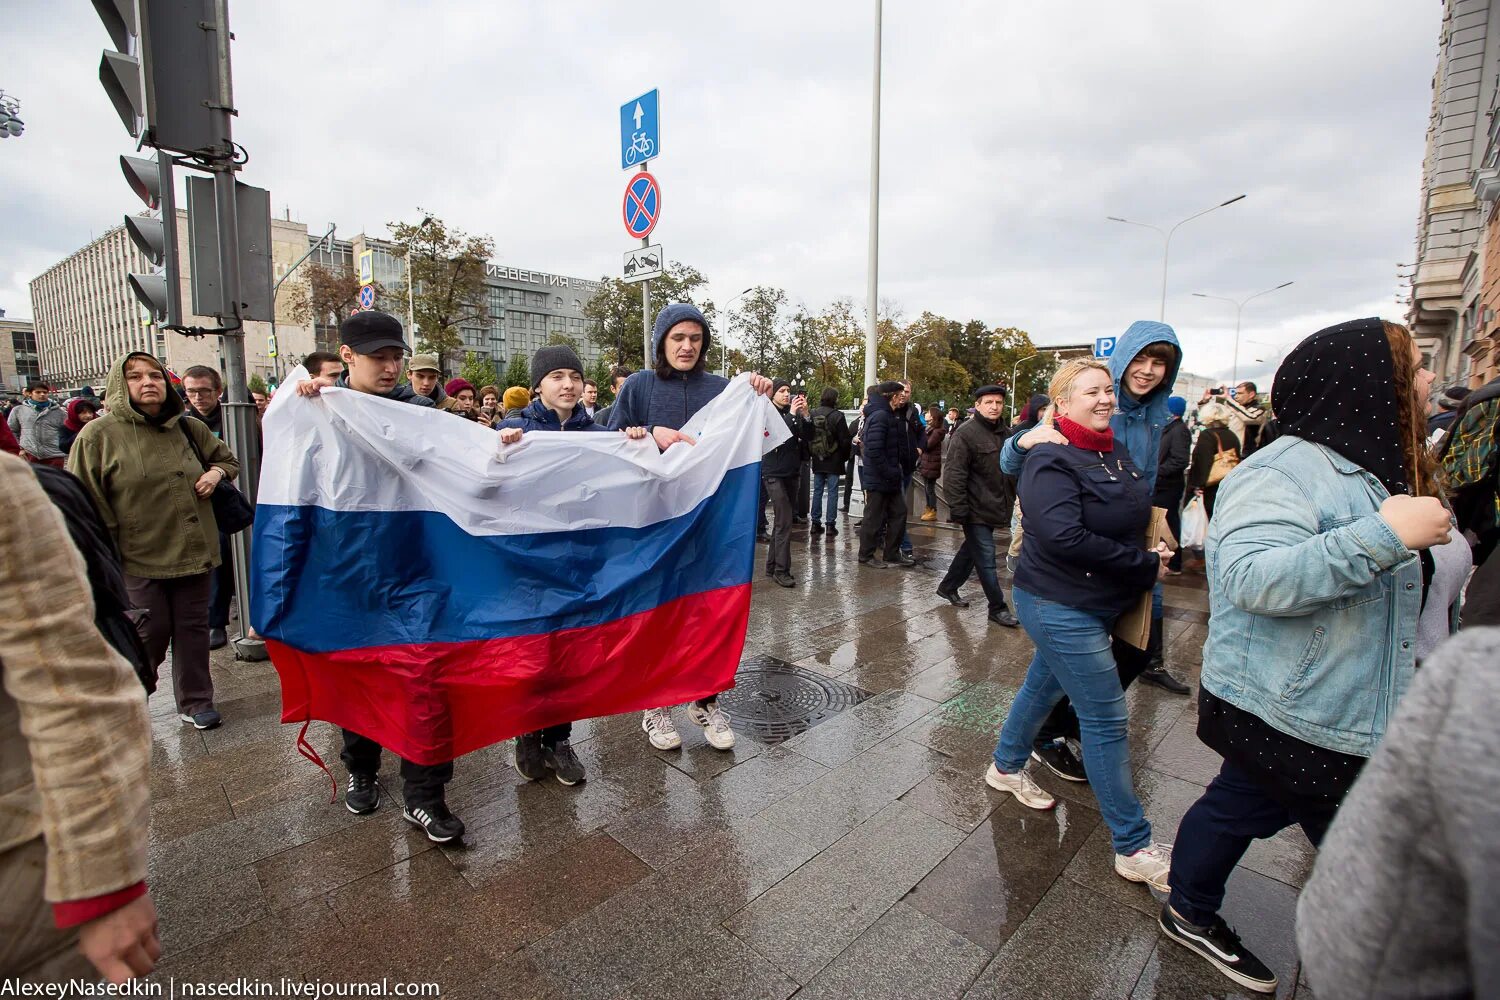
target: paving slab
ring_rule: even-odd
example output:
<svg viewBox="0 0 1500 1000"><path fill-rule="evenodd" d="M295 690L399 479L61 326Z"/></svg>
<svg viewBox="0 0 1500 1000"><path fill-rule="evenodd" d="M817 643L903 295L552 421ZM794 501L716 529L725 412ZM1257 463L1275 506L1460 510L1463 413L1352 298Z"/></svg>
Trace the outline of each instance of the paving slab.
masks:
<svg viewBox="0 0 1500 1000"><path fill-rule="evenodd" d="M903 903L894 905L797 993L798 1000L840 1000L856 996L866 1000L904 1000L916 996L929 1000L958 1000L990 959L990 953Z"/></svg>
<svg viewBox="0 0 1500 1000"><path fill-rule="evenodd" d="M727 921L725 926L796 981L806 983L927 874L962 841L961 833L907 806L893 802Z"/></svg>

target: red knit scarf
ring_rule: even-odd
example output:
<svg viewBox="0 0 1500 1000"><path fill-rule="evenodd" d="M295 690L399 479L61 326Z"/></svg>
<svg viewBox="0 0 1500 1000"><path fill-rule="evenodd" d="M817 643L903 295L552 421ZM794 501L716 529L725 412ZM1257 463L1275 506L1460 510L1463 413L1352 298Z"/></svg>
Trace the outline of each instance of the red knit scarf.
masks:
<svg viewBox="0 0 1500 1000"><path fill-rule="evenodd" d="M1096 431L1075 422L1065 416L1059 416L1056 421L1057 430L1074 446L1083 449L1104 452L1112 452L1114 445L1113 429L1108 427L1102 431Z"/></svg>

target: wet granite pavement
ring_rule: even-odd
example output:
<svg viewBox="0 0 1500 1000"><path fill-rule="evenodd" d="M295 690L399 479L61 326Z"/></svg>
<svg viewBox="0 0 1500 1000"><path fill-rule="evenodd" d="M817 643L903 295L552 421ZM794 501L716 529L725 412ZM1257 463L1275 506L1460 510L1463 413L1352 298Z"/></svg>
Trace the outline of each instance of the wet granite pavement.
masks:
<svg viewBox="0 0 1500 1000"><path fill-rule="evenodd" d="M794 532L794 590L757 579L743 670L780 661L869 694L791 739L743 731L733 752L713 751L680 709L681 751L653 751L632 714L577 724L573 741L590 777L582 786L524 782L513 768L509 742L460 759L448 798L469 829L463 846L437 847L400 818L397 766L387 754L380 777L388 794L377 814L358 818L330 800L329 778L295 752L296 727L281 726L274 669L214 654L223 728L202 734L178 722L166 691L152 698L154 746L151 876L166 954L156 978L209 983L234 979L437 982L444 997L597 998L1181 998L1250 996L1158 933L1156 896L1113 875L1108 838L1090 789L1032 771L1060 800L1055 812L1032 812L982 782L998 729L1032 654L1025 633L989 625L976 579L964 589L975 605L955 610L932 592L961 537L944 527L912 526L920 567L878 570L857 566L853 530L830 542ZM1217 768L1217 757L1195 739L1193 700L1137 684L1129 694L1131 754L1147 816L1164 841ZM1312 847L1295 829L1253 847L1231 882L1225 917L1282 978L1281 996L1302 996L1292 935L1294 899L1312 864ZM1168 664L1196 687L1207 606L1203 577L1184 575L1166 588ZM342 782L336 730L314 723L307 737Z"/></svg>

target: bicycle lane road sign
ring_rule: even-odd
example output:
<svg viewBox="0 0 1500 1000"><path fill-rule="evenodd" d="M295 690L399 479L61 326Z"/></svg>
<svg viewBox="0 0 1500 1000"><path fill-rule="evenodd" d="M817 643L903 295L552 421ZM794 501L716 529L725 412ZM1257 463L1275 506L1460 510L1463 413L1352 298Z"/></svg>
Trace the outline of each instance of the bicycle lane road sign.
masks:
<svg viewBox="0 0 1500 1000"><path fill-rule="evenodd" d="M620 110L621 165L624 170L645 163L660 154L660 125L658 91L653 90L621 105Z"/></svg>
<svg viewBox="0 0 1500 1000"><path fill-rule="evenodd" d="M625 192L622 208L622 216L627 233L634 238L643 239L650 235L659 219L662 199L658 182L652 174L644 171L631 176Z"/></svg>

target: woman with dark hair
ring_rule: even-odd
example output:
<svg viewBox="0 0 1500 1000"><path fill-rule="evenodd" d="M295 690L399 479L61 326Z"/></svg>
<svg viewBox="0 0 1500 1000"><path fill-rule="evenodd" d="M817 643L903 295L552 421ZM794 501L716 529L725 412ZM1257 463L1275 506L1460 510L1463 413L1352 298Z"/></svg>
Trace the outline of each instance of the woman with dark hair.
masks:
<svg viewBox="0 0 1500 1000"><path fill-rule="evenodd" d="M1201 677L1198 736L1224 758L1219 774L1180 822L1170 878L1171 894L1159 917L1163 931L1242 986L1274 993L1278 980L1219 916L1227 880L1252 842L1298 823L1315 846L1320 844L1344 797L1384 734L1393 711L1412 679L1425 632L1444 635L1456 626L1458 593L1468 569L1452 559L1451 516L1442 503L1425 442L1424 400L1434 375L1421 368L1421 355L1405 327L1368 318L1328 328L1306 339L1285 358L1275 379L1276 408L1284 434L1243 461L1223 485L1205 549L1212 609Z"/></svg>
<svg viewBox="0 0 1500 1000"><path fill-rule="evenodd" d="M919 520L926 522L937 521L937 487L941 477L943 444L948 432L941 409L935 404L928 406L924 448L920 458L918 472L922 478L925 490L926 507Z"/></svg>
<svg viewBox="0 0 1500 1000"><path fill-rule="evenodd" d="M438 404L438 408L472 421L479 419L475 390L471 382L460 377L452 379L444 386L445 398Z"/></svg>
<svg viewBox="0 0 1500 1000"><path fill-rule="evenodd" d="M634 373L621 385L609 418L612 431L641 426L651 429L659 447L667 447L675 433L730 384L726 378L707 372L706 359L713 342L707 318L691 303L671 303L656 316L652 336L653 368ZM717 694L695 700L688 708L689 719L703 728L706 741L718 750L732 749L736 740L727 715L720 709ZM670 705L645 711L641 725L653 748L664 750L681 747L681 738L670 715ZM758 393L769 395L773 387L772 380L752 372L750 382Z"/></svg>
<svg viewBox="0 0 1500 1000"><path fill-rule="evenodd" d="M76 397L66 403L66 415L58 439L59 446L65 455L69 454L76 438L86 424L97 417L101 408L97 400L87 397Z"/></svg>

